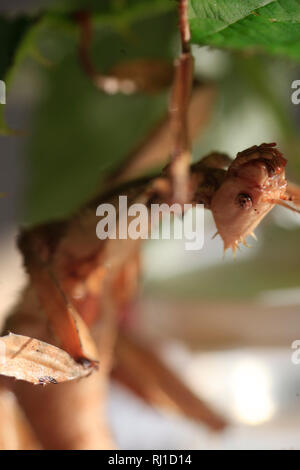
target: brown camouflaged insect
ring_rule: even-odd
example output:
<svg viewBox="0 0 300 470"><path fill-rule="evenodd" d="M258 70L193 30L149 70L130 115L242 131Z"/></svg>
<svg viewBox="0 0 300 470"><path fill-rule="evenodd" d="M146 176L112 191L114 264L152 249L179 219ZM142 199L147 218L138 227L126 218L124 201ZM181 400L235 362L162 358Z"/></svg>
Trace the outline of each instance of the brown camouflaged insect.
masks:
<svg viewBox="0 0 300 470"><path fill-rule="evenodd" d="M231 248L235 252L239 243L246 244L246 237L250 235L255 237L254 230L270 210L277 204L297 212L298 210L288 205L283 201L291 201L295 203L298 201L296 187L288 184L285 177L285 168L287 161L273 143L251 147L238 154L234 161L230 164L223 182L213 195L211 199L211 208L218 231L224 242L224 249Z"/></svg>
<svg viewBox="0 0 300 470"><path fill-rule="evenodd" d="M129 203L138 201L148 204L152 201L201 203L212 212L225 249L231 247L234 251L240 242L244 242L275 204L287 205L286 200L299 205L300 191L296 186L287 184L284 170L286 161L274 144L262 144L240 152L233 161L225 154L213 153L195 164L190 165L188 116L193 74L193 61L189 48L189 32L186 16L187 0L180 0L179 11L182 52L176 63L170 110L170 124L172 139L170 163L161 176L133 181L119 185L120 177L115 176L110 183L112 189L100 195L67 220L45 225L20 233L19 244L30 279L14 312L7 321L6 330L14 333L0 338L6 349L6 362L0 362L0 374L17 380L7 379L0 384L0 397L7 397L7 389L11 390L27 417L27 424L15 427L19 448L74 449L95 449L114 448L115 444L107 423L106 408L108 382L110 374L150 404L169 408L197 421L203 422L213 430L222 430L226 422L197 396L172 372L162 363L151 349L140 344L124 329L124 318L137 291L140 269L139 256L140 240L99 240L96 235L97 216L96 209L101 202L115 203L120 195L128 195ZM26 440L26 447L21 437L32 435L33 430L39 442ZM13 414L7 414L7 423L2 422L1 429L5 430ZM79 53L84 57L85 51L82 46ZM136 166L140 168L141 161L136 159ZM131 159L131 173L135 169Z"/></svg>

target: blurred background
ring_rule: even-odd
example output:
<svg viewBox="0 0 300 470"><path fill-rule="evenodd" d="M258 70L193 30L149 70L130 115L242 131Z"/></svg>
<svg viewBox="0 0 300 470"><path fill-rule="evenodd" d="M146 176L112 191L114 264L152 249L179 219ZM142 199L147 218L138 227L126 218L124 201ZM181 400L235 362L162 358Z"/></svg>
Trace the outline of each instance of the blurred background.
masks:
<svg viewBox="0 0 300 470"><path fill-rule="evenodd" d="M163 411L152 409L116 383L111 384L109 413L118 444L123 449L298 449L300 434L300 366L292 363L292 342L300 338L300 215L276 207L255 232L259 241L249 241L252 246L237 253L236 259L228 252L224 259L221 239L211 239L216 230L210 211L205 214L205 247L198 252L185 252L183 240L153 240L145 242L143 248L143 285L135 309L134 332L154 346L165 362L198 394L229 419L230 426L220 434L212 433L205 427ZM167 109L169 90L153 94L121 95L108 96L96 89L79 67L76 48L78 35L69 14L83 6L80 2L2 1L0 9L1 73L10 65L9 75L0 76L7 81L7 105L0 105L2 133L0 140L1 163L0 191L7 195L0 202L0 319L4 319L25 282L20 255L14 245L19 224L28 226L65 217L90 198L164 116ZM204 84L212 84L216 92L193 147L193 157L195 161L213 150L225 152L232 156L250 146L264 142L276 142L288 161L288 180L300 183L299 135L300 107L291 103L291 82L300 78L300 66L295 62L283 58L224 51L198 46L193 48L197 78ZM93 2L84 2L95 11L93 50L94 62L105 74L120 61L142 56L172 61L179 49L173 1L128 3L128 10L123 11L125 1L104 2L97 10Z"/></svg>

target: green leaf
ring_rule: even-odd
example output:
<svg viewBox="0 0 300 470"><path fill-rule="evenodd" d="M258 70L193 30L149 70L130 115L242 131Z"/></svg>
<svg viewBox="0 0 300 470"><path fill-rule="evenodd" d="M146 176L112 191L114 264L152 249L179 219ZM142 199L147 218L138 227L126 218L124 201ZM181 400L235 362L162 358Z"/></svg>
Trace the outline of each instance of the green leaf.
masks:
<svg viewBox="0 0 300 470"><path fill-rule="evenodd" d="M300 60L300 0L247 0L233 0L229 2L225 0L217 0L213 2L206 0L190 0L189 17L192 39L192 43L236 50L254 51L285 56L295 60Z"/></svg>

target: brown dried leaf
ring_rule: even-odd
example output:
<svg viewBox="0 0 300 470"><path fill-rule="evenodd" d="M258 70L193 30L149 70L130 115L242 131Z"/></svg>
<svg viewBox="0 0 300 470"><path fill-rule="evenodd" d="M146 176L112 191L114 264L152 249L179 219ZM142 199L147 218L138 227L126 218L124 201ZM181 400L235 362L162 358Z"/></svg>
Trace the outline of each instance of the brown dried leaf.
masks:
<svg viewBox="0 0 300 470"><path fill-rule="evenodd" d="M0 360L0 374L6 376L29 382L35 384L47 384L51 383L55 384L69 381L89 375L95 366L93 363L87 362L81 364L77 362L66 352L54 346L39 340L25 336L12 334L0 338L1 353Z"/></svg>

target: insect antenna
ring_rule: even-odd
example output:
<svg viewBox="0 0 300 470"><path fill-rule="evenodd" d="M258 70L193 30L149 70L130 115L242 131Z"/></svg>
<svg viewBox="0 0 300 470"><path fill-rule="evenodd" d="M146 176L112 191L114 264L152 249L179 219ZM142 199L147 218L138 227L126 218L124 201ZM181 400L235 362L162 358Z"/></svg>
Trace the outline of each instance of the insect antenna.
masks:
<svg viewBox="0 0 300 470"><path fill-rule="evenodd" d="M277 201L277 199L275 200L270 200L270 202L274 204L279 205L288 209L299 214L300 214L300 210L295 208L292 206L291 206L285 202L279 199Z"/></svg>

